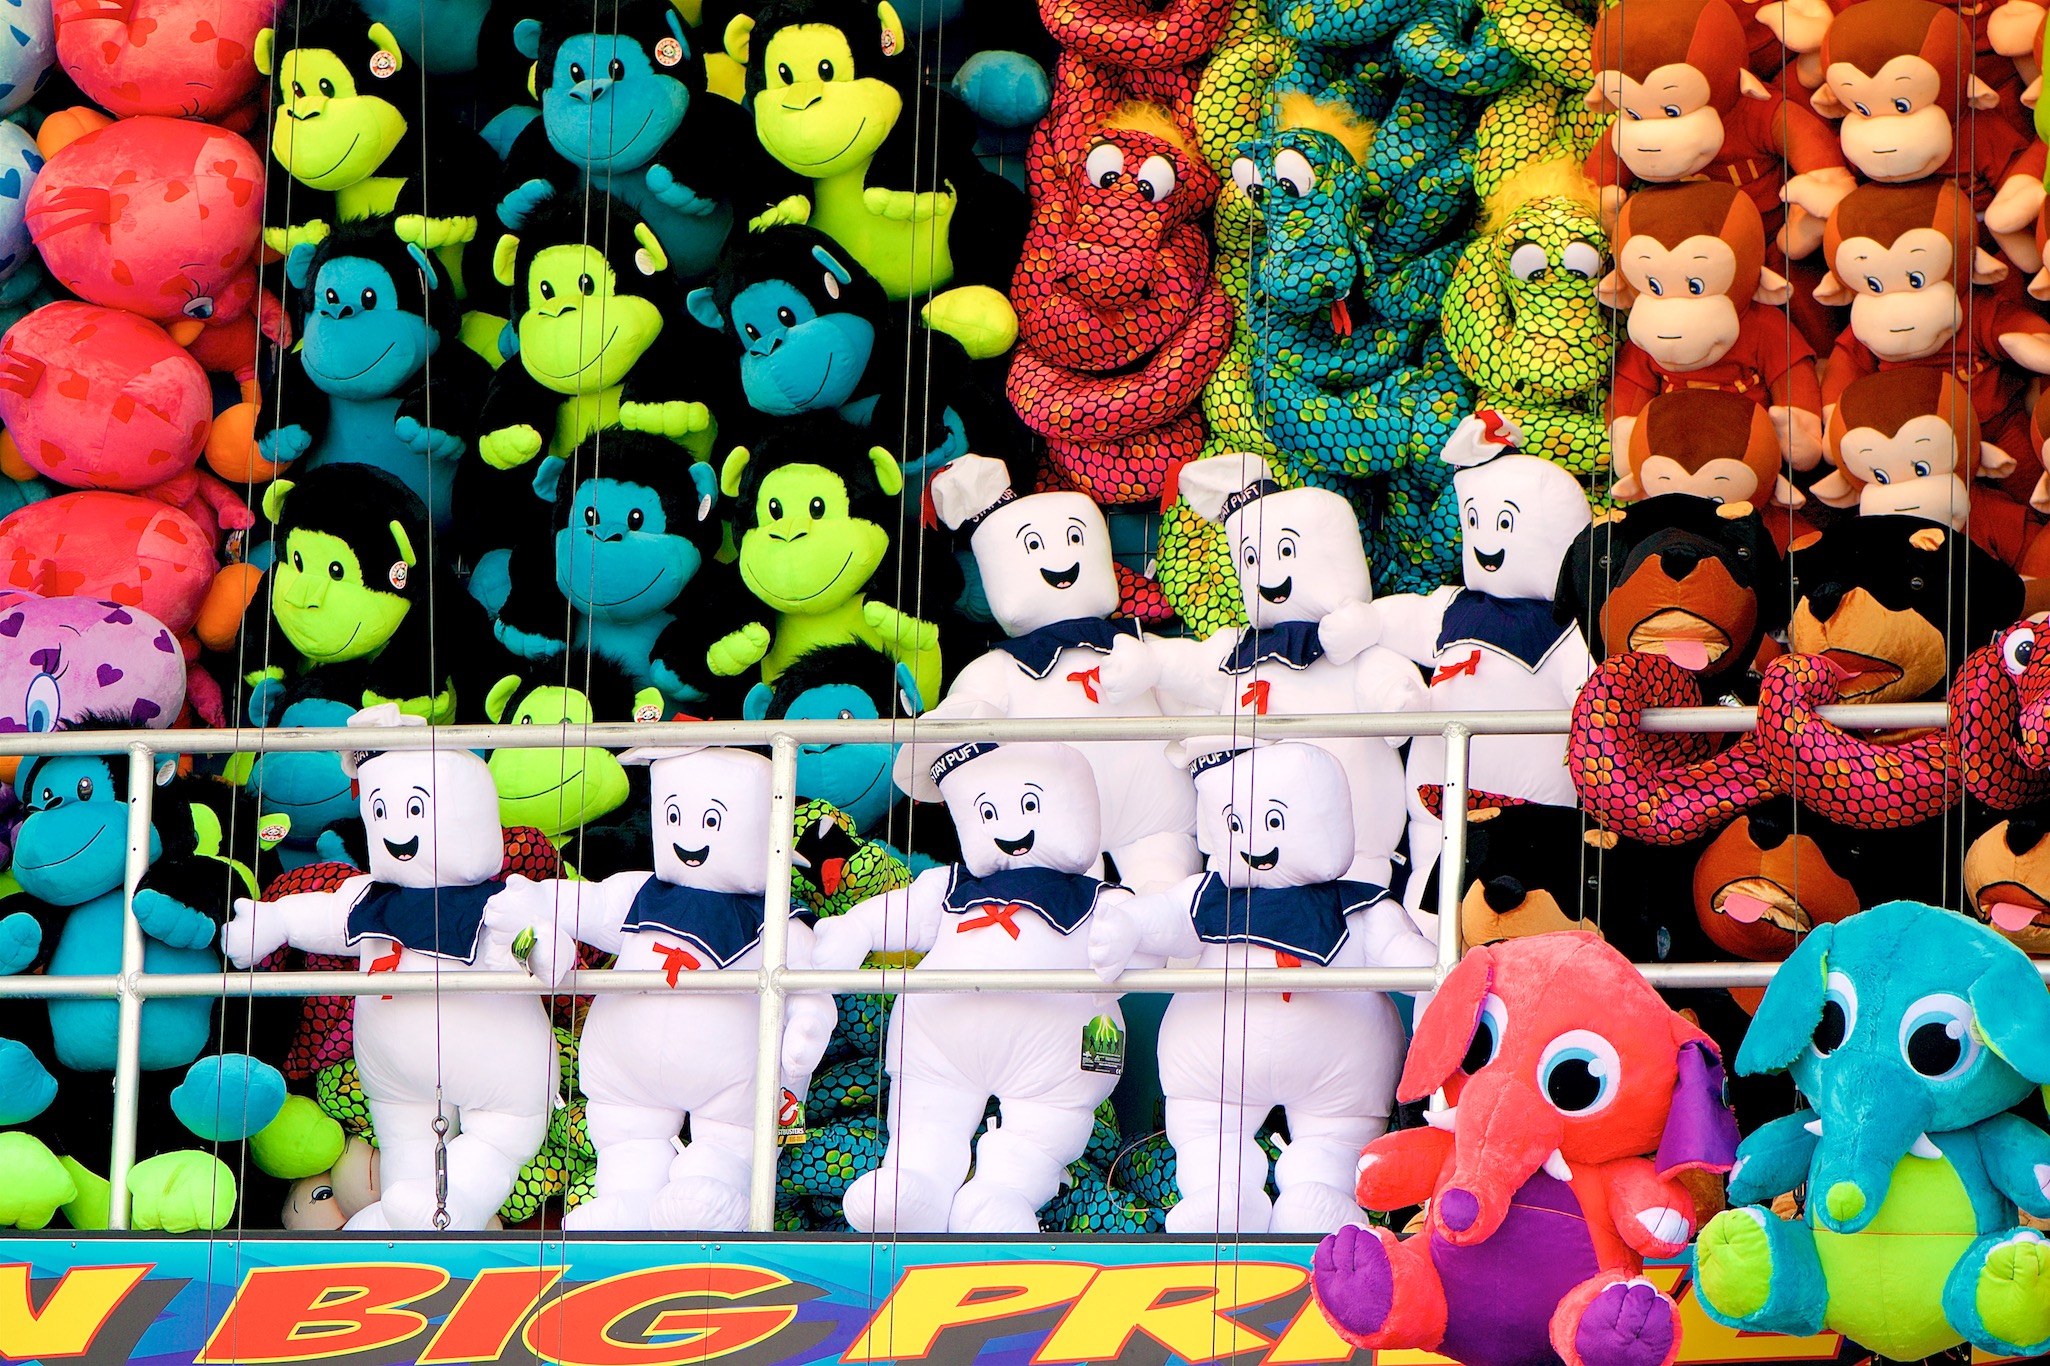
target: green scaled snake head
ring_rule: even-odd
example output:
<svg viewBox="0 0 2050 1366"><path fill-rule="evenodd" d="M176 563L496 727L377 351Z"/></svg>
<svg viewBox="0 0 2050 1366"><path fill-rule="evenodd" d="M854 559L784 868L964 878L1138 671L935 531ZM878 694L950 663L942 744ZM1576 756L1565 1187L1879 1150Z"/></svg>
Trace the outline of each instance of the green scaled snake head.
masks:
<svg viewBox="0 0 2050 1366"><path fill-rule="evenodd" d="M1307 128L1292 128L1268 137L1242 143L1232 169L1233 181L1253 203L1258 215L1257 246L1251 290L1253 305L1299 316L1333 308L1372 277L1374 265L1366 244L1373 182L1346 145L1327 133Z"/></svg>
<svg viewBox="0 0 2050 1366"><path fill-rule="evenodd" d="M1611 327L1598 302L1595 285L1605 272L1609 243L1592 206L1568 197L1550 196L1531 200L1514 210L1495 231L1475 242L1462 259L1444 308L1445 333L1457 365L1484 393L1511 400L1556 403L1591 399L1606 390L1613 347Z"/></svg>

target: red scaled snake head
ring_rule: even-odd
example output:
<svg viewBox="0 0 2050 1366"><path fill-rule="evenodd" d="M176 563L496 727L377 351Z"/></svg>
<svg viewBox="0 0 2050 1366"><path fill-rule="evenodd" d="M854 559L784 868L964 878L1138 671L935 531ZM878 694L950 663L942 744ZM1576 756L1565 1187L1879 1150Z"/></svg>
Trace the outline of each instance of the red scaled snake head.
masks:
<svg viewBox="0 0 2050 1366"><path fill-rule="evenodd" d="M2019 696L2018 749L2021 760L2034 770L2050 769L2050 614L2038 614L2009 628L1997 643L2004 676L2011 678Z"/></svg>
<svg viewBox="0 0 2050 1366"><path fill-rule="evenodd" d="M1096 309L1134 308L1146 305L1160 289L1169 240L1180 230L1195 224L1213 203L1219 184L1215 173L1183 143L1180 132L1164 114L1142 109L1120 117L1146 126L1124 126L1117 118L1106 125L1082 162L1072 171L1064 230L1054 253L1053 272L1059 287Z"/></svg>

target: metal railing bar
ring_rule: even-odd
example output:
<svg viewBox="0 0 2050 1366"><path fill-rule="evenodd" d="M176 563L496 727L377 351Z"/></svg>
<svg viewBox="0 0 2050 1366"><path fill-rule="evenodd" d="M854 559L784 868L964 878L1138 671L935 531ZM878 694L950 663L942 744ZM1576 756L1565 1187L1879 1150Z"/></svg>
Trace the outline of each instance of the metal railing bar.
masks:
<svg viewBox="0 0 2050 1366"><path fill-rule="evenodd" d="M116 998L118 1003L113 1115L109 1161L109 1229L127 1229L129 1214L129 1179L137 1148L144 994L140 987L145 975L145 944L134 910L134 898L150 863L154 785L154 758L147 739L128 745L126 842L120 973Z"/></svg>
<svg viewBox="0 0 2050 1366"><path fill-rule="evenodd" d="M791 908L795 789L799 743L785 733L773 738L770 837L762 935L754 1109L753 1154L749 1193L749 1230L758 1233L773 1232L778 1178L779 1127L782 1073L780 1063L786 1011L785 990Z"/></svg>

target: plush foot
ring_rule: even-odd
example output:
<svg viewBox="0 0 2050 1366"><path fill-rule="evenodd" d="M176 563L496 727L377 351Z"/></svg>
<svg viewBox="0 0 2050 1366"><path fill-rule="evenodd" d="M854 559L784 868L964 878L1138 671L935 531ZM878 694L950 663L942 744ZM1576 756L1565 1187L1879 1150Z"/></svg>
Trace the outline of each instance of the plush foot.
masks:
<svg viewBox="0 0 2050 1366"><path fill-rule="evenodd" d="M1367 1337L1380 1332L1387 1323L1394 1298L1394 1276L1389 1251L1376 1230L1348 1224L1325 1238L1313 1255L1312 1269L1315 1297L1333 1324L1358 1337Z"/></svg>
<svg viewBox="0 0 2050 1366"><path fill-rule="evenodd" d="M1762 1311L1769 1297L1773 1261L1770 1240L1764 1220L1773 1217L1756 1208L1747 1207L1721 1212L1702 1229L1697 1239L1695 1282L1698 1294L1719 1316L1732 1320L1743 1319Z"/></svg>
<svg viewBox="0 0 2050 1366"><path fill-rule="evenodd" d="M1029 1198L1012 1189L984 1180L970 1180L957 1194L952 1204L947 1226L949 1232L1035 1234L1041 1231L1037 1208Z"/></svg>
<svg viewBox="0 0 2050 1366"><path fill-rule="evenodd" d="M2032 1356L2041 1354L2050 1342L2050 1245L2039 1232L2023 1229L1991 1247L1979 1273L1974 1304L1988 1334L1997 1341L2002 1354Z"/></svg>
<svg viewBox="0 0 2050 1366"><path fill-rule="evenodd" d="M654 1227L651 1221L650 1207L655 1191L642 1191L627 1195L599 1195L591 1197L563 1217L562 1223L565 1230L599 1232L646 1231Z"/></svg>
<svg viewBox="0 0 2050 1366"><path fill-rule="evenodd" d="M183 1233L224 1228L233 1217L237 1195L235 1177L227 1166L209 1153L188 1150L159 1155L136 1164L129 1174L131 1229Z"/></svg>
<svg viewBox="0 0 2050 1366"><path fill-rule="evenodd" d="M652 1228L664 1230L742 1231L747 1227L748 1201L746 1192L704 1177L689 1177L669 1183L653 1200L650 1213Z"/></svg>
<svg viewBox="0 0 2050 1366"><path fill-rule="evenodd" d="M0 1133L0 1227L34 1230L45 1228L58 1210L76 1198L79 1190L63 1163L40 1140L20 1132Z"/></svg>
<svg viewBox="0 0 2050 1366"><path fill-rule="evenodd" d="M1276 1233L1329 1234L1349 1224L1366 1224L1366 1215L1348 1193L1326 1183L1300 1181L1281 1191L1273 1203L1268 1231Z"/></svg>
<svg viewBox="0 0 2050 1366"><path fill-rule="evenodd" d="M1238 1210L1225 1209L1220 1191L1188 1191L1165 1215L1165 1228L1169 1233L1202 1235L1223 1232L1238 1234L1258 1234L1274 1231L1272 1217L1275 1207L1262 1190L1248 1185L1242 1192ZM1330 1228L1313 1230L1320 1233L1331 1232Z"/></svg>
<svg viewBox="0 0 2050 1366"><path fill-rule="evenodd" d="M1575 1351L1583 1366L1662 1366L1675 1355L1679 1331L1677 1306L1648 1281L1635 1280L1612 1285L1600 1292L1581 1317L1575 1336Z"/></svg>
<svg viewBox="0 0 2050 1366"><path fill-rule="evenodd" d="M946 1232L955 1191L908 1171L880 1168L862 1175L849 1186L843 1200L843 1212L851 1228L858 1232Z"/></svg>

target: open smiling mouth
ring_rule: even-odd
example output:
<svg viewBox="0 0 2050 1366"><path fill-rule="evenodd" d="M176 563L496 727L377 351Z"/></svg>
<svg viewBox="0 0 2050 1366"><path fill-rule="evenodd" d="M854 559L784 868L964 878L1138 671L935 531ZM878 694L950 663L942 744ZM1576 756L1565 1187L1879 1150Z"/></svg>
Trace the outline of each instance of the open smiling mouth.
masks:
<svg viewBox="0 0 2050 1366"><path fill-rule="evenodd" d="M1283 603L1292 595L1292 576L1283 580L1280 584L1270 587L1264 583L1258 584L1258 591L1261 597L1270 603L1277 604Z"/></svg>
<svg viewBox="0 0 2050 1366"><path fill-rule="evenodd" d="M1901 679L1904 672L1900 666L1888 661L1850 650L1831 648L1820 653L1844 675L1839 684L1839 694L1847 698L1878 692Z"/></svg>
<svg viewBox="0 0 2050 1366"><path fill-rule="evenodd" d="M1975 900L1979 916L2010 935L2024 930L2050 928L2050 904L2029 888L2013 882L1990 884L1978 893Z"/></svg>
<svg viewBox="0 0 2050 1366"><path fill-rule="evenodd" d="M1066 589L1074 585L1079 578L1080 566L1079 561L1066 569L1057 571L1043 568L1039 570L1041 576L1051 586L1057 589Z"/></svg>
<svg viewBox="0 0 2050 1366"><path fill-rule="evenodd" d="M1744 877L1716 890L1711 899L1711 910L1743 924L1763 923L1787 932L1799 934L1811 928L1810 918L1795 897L1777 883L1762 877Z"/></svg>
<svg viewBox="0 0 2050 1366"><path fill-rule="evenodd" d="M693 850L688 850L679 845L672 843L672 851L685 867L693 868L702 867L709 857L709 845Z"/></svg>
<svg viewBox="0 0 2050 1366"><path fill-rule="evenodd" d="M1278 847L1257 855L1245 850L1240 851L1241 860L1250 868L1257 871L1271 870L1278 865L1279 851Z"/></svg>
<svg viewBox="0 0 2050 1366"><path fill-rule="evenodd" d="M1482 569L1489 572L1493 572L1500 569L1506 558L1506 548L1491 553L1475 550L1475 559Z"/></svg>
<svg viewBox="0 0 2050 1366"><path fill-rule="evenodd" d="M420 845L420 838L416 836L403 843L396 843L387 839L382 841L387 853L399 861L409 861L417 855Z"/></svg>
<svg viewBox="0 0 2050 1366"><path fill-rule="evenodd" d="M1005 856L1016 857L1022 856L1030 851L1034 844L1036 831L1029 831L1017 840L1007 840L1001 837L993 837L996 846Z"/></svg>

